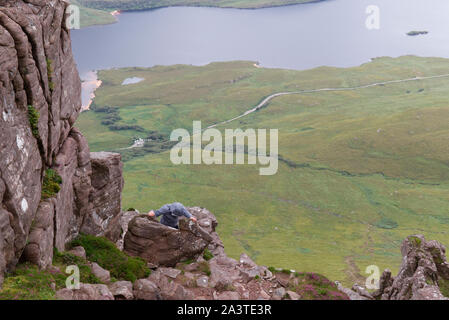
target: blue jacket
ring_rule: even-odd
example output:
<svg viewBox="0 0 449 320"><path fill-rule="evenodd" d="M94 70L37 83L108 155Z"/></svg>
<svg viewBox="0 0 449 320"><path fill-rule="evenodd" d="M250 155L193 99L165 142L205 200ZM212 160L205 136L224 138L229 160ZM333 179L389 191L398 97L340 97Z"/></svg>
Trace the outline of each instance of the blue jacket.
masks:
<svg viewBox="0 0 449 320"><path fill-rule="evenodd" d="M178 227L178 223L179 217L184 216L188 218L191 218L192 216L188 211L181 203L177 202L171 204L167 204L163 206L159 209L155 211L155 216L158 217L162 215L161 221L160 222L165 225L170 227L177 228Z"/></svg>

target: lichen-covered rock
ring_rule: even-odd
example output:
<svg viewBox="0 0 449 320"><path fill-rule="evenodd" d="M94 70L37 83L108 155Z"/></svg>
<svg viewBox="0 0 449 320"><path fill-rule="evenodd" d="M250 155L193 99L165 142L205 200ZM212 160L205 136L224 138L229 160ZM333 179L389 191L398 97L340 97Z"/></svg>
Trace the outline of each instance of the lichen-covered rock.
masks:
<svg viewBox="0 0 449 320"><path fill-rule="evenodd" d="M180 219L179 224L179 230L165 226L145 215L139 215L130 221L128 227L128 231L125 236L124 245L124 251L133 256L139 256L149 262L159 266L164 266L173 267L179 262L185 260L198 257L212 240L212 237L204 230L195 223L184 219Z"/></svg>
<svg viewBox="0 0 449 320"><path fill-rule="evenodd" d="M449 265L446 260L445 251L445 247L437 241L426 241L423 235L414 235L406 238L401 247L401 251L403 258L401 266L397 276L393 279L390 278L388 271L385 272L380 282L382 290L375 294L385 300L448 300L440 291L439 284L449 280Z"/></svg>

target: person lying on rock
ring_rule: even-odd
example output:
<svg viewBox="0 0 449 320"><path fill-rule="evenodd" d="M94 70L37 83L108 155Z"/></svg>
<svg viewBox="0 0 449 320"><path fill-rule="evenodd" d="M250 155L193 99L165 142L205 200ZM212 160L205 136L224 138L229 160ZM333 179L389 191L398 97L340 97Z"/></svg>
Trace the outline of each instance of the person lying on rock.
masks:
<svg viewBox="0 0 449 320"><path fill-rule="evenodd" d="M179 217L185 216L195 222L198 220L179 202L176 202L171 204L167 204L163 206L159 209L155 211L152 210L148 213L150 217L158 217L162 215L160 222L161 223L167 226L178 229L178 225Z"/></svg>

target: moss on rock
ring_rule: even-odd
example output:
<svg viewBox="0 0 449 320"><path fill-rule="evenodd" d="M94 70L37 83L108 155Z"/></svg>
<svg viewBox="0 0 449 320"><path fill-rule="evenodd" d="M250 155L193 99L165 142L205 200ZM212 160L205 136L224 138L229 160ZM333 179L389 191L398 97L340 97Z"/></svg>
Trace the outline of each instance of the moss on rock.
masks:
<svg viewBox="0 0 449 320"><path fill-rule="evenodd" d="M41 199L43 200L54 197L60 190L60 186L62 183L62 179L55 170L51 169L47 169L45 172L44 180L43 181Z"/></svg>
<svg viewBox="0 0 449 320"><path fill-rule="evenodd" d="M33 135L36 139L40 139L40 137L38 129L38 123L40 115L38 111L31 105L28 105L28 117L31 129Z"/></svg>
<svg viewBox="0 0 449 320"><path fill-rule="evenodd" d="M40 270L37 266L29 263L25 263L17 266L15 271L6 275L2 290L0 290L0 300L55 300L55 289L59 289L65 286L65 280L67 276L61 272L55 271Z"/></svg>
<svg viewBox="0 0 449 320"><path fill-rule="evenodd" d="M138 279L148 277L151 272L142 258L129 256L118 249L114 243L103 237L97 237L89 235L79 235L71 244L72 247L81 246L85 249L87 258L90 261L96 262L103 268L109 270L112 277L119 280L125 280L133 282Z"/></svg>

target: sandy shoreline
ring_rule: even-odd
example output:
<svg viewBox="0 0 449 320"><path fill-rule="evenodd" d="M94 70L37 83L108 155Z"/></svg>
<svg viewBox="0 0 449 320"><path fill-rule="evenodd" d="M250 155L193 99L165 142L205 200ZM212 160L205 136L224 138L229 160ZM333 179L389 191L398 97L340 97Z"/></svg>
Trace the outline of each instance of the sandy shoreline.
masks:
<svg viewBox="0 0 449 320"><path fill-rule="evenodd" d="M82 84L82 106L81 110L82 112L90 109L92 102L95 97L95 90L99 88L101 86L102 82L102 81L98 79L97 71L90 71L81 76Z"/></svg>

